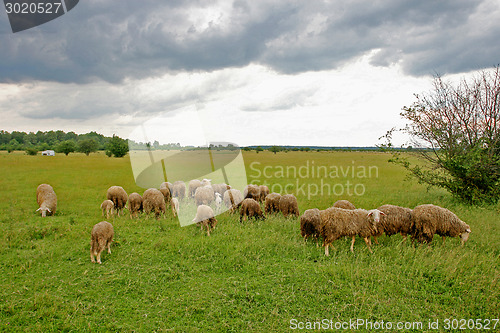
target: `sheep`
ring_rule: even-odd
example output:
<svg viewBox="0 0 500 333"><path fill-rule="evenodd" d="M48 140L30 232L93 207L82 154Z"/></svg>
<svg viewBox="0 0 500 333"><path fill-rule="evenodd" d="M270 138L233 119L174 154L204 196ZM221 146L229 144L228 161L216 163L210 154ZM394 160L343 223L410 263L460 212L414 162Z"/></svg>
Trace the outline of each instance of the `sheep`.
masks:
<svg viewBox="0 0 500 333"><path fill-rule="evenodd" d="M174 196L181 200L184 198L186 190L186 186L184 182L182 181L177 181L173 183L172 196Z"/></svg>
<svg viewBox="0 0 500 333"><path fill-rule="evenodd" d="M198 206L202 204L207 205L209 205L214 199L214 192L211 186L201 186L203 187L198 187L195 192L195 197L194 195L195 200L195 204Z"/></svg>
<svg viewBox="0 0 500 333"><path fill-rule="evenodd" d="M119 214L120 216L120 211L124 208L128 200L128 196L125 190L120 186L111 186L107 191L107 199L113 201L115 210L116 210L118 216Z"/></svg>
<svg viewBox="0 0 500 333"><path fill-rule="evenodd" d="M114 214L114 203L110 200L104 200L101 205L100 207L102 211L102 216L106 216L107 219L109 219L109 216Z"/></svg>
<svg viewBox="0 0 500 333"><path fill-rule="evenodd" d="M440 235L445 243L445 237L456 237L460 236L462 247L468 239L471 232L470 226L461 220L453 213L449 210L432 204L419 205L413 209L413 218L415 232L414 237L420 242L431 242L435 233L436 234Z"/></svg>
<svg viewBox="0 0 500 333"><path fill-rule="evenodd" d="M130 214L130 218L139 216L138 215L138 213L143 211L143 199L141 195L135 192L129 195L128 208Z"/></svg>
<svg viewBox="0 0 500 333"><path fill-rule="evenodd" d="M179 202L177 198L172 198L171 203L172 212L174 217L176 217L178 215L179 209Z"/></svg>
<svg viewBox="0 0 500 333"><path fill-rule="evenodd" d="M36 192L37 202L39 208L35 211L41 211L41 216L46 217L48 211L49 215L54 215L56 211L57 207L57 197L51 185L45 184L40 184L37 188Z"/></svg>
<svg viewBox="0 0 500 333"><path fill-rule="evenodd" d="M240 209L240 221L241 223L243 218L246 220L252 217L256 219L265 219L263 213L259 204L256 200L249 198L247 198L242 201Z"/></svg>
<svg viewBox="0 0 500 333"><path fill-rule="evenodd" d="M195 194L196 189L202 186L201 181L197 179L193 179L195 180L191 180L188 185L188 193L189 197L193 198Z"/></svg>
<svg viewBox="0 0 500 333"><path fill-rule="evenodd" d="M212 185L211 183L211 179L204 179L201 181L201 185L204 186L208 186L206 185L210 186Z"/></svg>
<svg viewBox="0 0 500 333"><path fill-rule="evenodd" d="M260 191L260 196L258 201L260 202L264 202L266 197L270 192L268 186L264 185L260 185L259 187Z"/></svg>
<svg viewBox="0 0 500 333"><path fill-rule="evenodd" d="M225 204L230 210L230 212L234 212L240 205L243 200L243 196L241 192L239 190L235 189L229 189L224 193L223 198L223 200Z"/></svg>
<svg viewBox="0 0 500 333"><path fill-rule="evenodd" d="M321 223L320 210L316 208L306 210L300 218L300 224L301 234L305 241L310 237L314 238L316 241L319 239L321 232Z"/></svg>
<svg viewBox="0 0 500 333"><path fill-rule="evenodd" d="M172 195L172 193L168 185L170 183L165 182L160 185L160 191L164 197L165 203L167 205L170 203Z"/></svg>
<svg viewBox="0 0 500 333"><path fill-rule="evenodd" d="M106 221L102 221L94 225L94 226L91 232L91 245L90 252L91 262L95 264L95 257L97 257L97 263L101 265L101 252L107 247L109 255L111 253L110 246L113 240L114 230L113 225Z"/></svg>
<svg viewBox="0 0 500 333"><path fill-rule="evenodd" d="M220 193L216 192L215 195L215 200L216 208L217 212L220 212L222 207L221 208L222 202L222 198Z"/></svg>
<svg viewBox="0 0 500 333"><path fill-rule="evenodd" d="M219 193L221 196L221 197L223 196L225 191L228 189L228 185L224 183L220 183L222 184L213 184L212 187L215 193Z"/></svg>
<svg viewBox="0 0 500 333"><path fill-rule="evenodd" d="M192 221L197 223L201 228L206 227L208 237L209 235L210 237L210 230L214 228L216 226L217 222L217 221L214 216L215 216L214 212L213 212L212 208L206 205L199 205L197 208L197 212L195 217Z"/></svg>
<svg viewBox="0 0 500 333"><path fill-rule="evenodd" d="M356 209L356 207L352 203L347 200L339 200L335 202L332 207L347 209L352 210Z"/></svg>
<svg viewBox="0 0 500 333"><path fill-rule="evenodd" d="M295 196L291 194L288 194L281 197L279 201L279 208L285 217L287 217L290 215L294 215L299 218L299 213L297 200Z"/></svg>
<svg viewBox="0 0 500 333"><path fill-rule="evenodd" d="M280 194L276 193L272 193L268 194L265 199L265 213L268 214L274 212L278 212L280 211L279 207L279 203L281 196Z"/></svg>
<svg viewBox="0 0 500 333"><path fill-rule="evenodd" d="M372 254L370 237L377 232L377 225L380 221L380 216L386 214L376 209L368 211L363 209L348 210L340 208L332 207L325 210L320 211L321 223L321 235L323 238L323 245L325 249L325 256L329 256L329 245L334 241L345 236L352 237L352 240L350 249L352 253L356 235L363 237L370 252Z"/></svg>
<svg viewBox="0 0 500 333"><path fill-rule="evenodd" d="M408 234L413 234L413 227L412 210L409 208L386 204L376 208L387 215L381 217L380 223L377 227L377 232L373 235L375 243L378 244L377 237L382 235L384 233L389 236L399 233L403 236L403 241L406 240Z"/></svg>
<svg viewBox="0 0 500 333"><path fill-rule="evenodd" d="M161 214L165 213L166 207L163 194L159 190L154 188L150 188L145 191L143 195L143 208L145 213L148 214L153 211L155 212L155 217L158 219Z"/></svg>
<svg viewBox="0 0 500 333"><path fill-rule="evenodd" d="M254 199L255 200L259 200L260 196L260 188L258 185L248 184L244 189L243 195L245 199L248 198Z"/></svg>
<svg viewBox="0 0 500 333"><path fill-rule="evenodd" d="M171 194L173 193L173 184L169 182L164 182L160 185L160 189L163 188L167 188L169 189Z"/></svg>

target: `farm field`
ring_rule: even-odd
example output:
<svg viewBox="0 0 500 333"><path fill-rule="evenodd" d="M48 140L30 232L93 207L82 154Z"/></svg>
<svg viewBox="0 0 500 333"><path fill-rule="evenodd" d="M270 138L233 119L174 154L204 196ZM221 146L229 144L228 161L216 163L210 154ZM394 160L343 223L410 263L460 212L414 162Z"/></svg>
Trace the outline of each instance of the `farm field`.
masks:
<svg viewBox="0 0 500 333"><path fill-rule="evenodd" d="M0 267L0 331L48 332L53 331L136 331L201 332L214 331L237 332L288 332L302 323L322 321L345 322L361 319L367 322L407 322L413 325L403 331L430 331L429 322L439 322L439 331L445 331L445 319L499 319L500 312L500 206L472 207L458 203L444 191L427 188L412 181L405 181L404 169L387 162L389 155L373 152L317 152L243 153L249 182L268 185L273 190L287 190L297 196L301 213L308 208L326 209L339 199L348 199L358 207L371 209L387 203L410 207L428 202L448 208L471 226L472 234L463 248L458 239L448 239L444 244L437 235L431 245L413 245L409 242L403 243L400 235L381 236L371 255L361 239L356 239L354 254L349 251L349 240L335 241L328 257L324 256L323 248L301 239L298 218L286 219L279 215L270 215L265 221L238 223L239 216L227 213L217 216L218 225L209 238L195 226L180 227L169 211L164 219L145 218L129 219L128 214L109 220L115 227L115 241L112 246L112 254L102 253L103 265L91 264L89 255L90 233L93 225L103 220L99 206L106 196L106 190L113 185L121 185L128 193L145 191L135 184L129 158L109 158L102 153L58 155L54 157L28 156L16 151L10 154L2 151L0 155ZM58 195L58 209L55 216L43 218L37 212L35 189L41 183L50 183ZM491 331L500 330L500 323L491 321Z"/></svg>

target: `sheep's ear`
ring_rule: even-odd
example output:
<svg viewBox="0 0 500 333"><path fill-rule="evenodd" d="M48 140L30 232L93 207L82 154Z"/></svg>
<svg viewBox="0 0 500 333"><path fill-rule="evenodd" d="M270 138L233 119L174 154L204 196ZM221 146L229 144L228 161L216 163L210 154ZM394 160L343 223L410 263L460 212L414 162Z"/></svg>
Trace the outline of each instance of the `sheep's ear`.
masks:
<svg viewBox="0 0 500 333"><path fill-rule="evenodd" d="M369 212L368 216L371 216L373 213L374 212Z"/></svg>
<svg viewBox="0 0 500 333"><path fill-rule="evenodd" d="M467 228L466 232L471 233L471 229L469 228Z"/></svg>
<svg viewBox="0 0 500 333"><path fill-rule="evenodd" d="M52 213L50 209L47 208L47 211L50 213Z"/></svg>
<svg viewBox="0 0 500 333"><path fill-rule="evenodd" d="M380 211L380 214L384 216L386 216L386 214L384 212Z"/></svg>

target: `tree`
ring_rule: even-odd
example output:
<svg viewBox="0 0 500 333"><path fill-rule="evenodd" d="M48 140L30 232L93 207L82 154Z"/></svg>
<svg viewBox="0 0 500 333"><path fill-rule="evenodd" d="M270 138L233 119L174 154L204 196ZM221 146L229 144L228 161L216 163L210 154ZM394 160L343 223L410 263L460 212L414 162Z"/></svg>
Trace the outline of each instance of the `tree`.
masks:
<svg viewBox="0 0 500 333"><path fill-rule="evenodd" d="M259 146L255 148L256 153L260 153L258 152L263 151L263 148Z"/></svg>
<svg viewBox="0 0 500 333"><path fill-rule="evenodd" d="M25 149L25 151L27 154L28 155L34 156L37 155L38 151L35 147L29 147Z"/></svg>
<svg viewBox="0 0 500 333"><path fill-rule="evenodd" d="M67 156L70 153L74 152L77 148L75 142L71 140L67 140L62 142L57 146L56 151L62 153L63 153Z"/></svg>
<svg viewBox="0 0 500 333"><path fill-rule="evenodd" d="M107 151L106 153L110 152L112 154L116 157L122 157L126 155L129 150L129 148L127 140L125 140L115 135L113 135L113 136L107 145Z"/></svg>
<svg viewBox="0 0 500 333"><path fill-rule="evenodd" d="M272 146L268 149L271 153L272 152L275 154L283 149L279 148L281 147L276 146Z"/></svg>
<svg viewBox="0 0 500 333"><path fill-rule="evenodd" d="M78 151L81 152L85 153L88 157L91 152L96 152L99 146L97 142L93 139L85 139L78 142Z"/></svg>
<svg viewBox="0 0 500 333"><path fill-rule="evenodd" d="M432 90L429 94L415 95L416 101L409 107L403 107L401 116L409 122L405 128L399 130L393 129L386 134L387 143L382 146L392 151L393 155L391 161L403 166L420 182L445 189L458 198L468 203L496 203L500 198L500 66L490 71L482 71L469 80L463 79L456 85L446 82L439 76L435 77ZM410 136L413 153L421 160L415 164L399 151L391 149L391 140L393 131L402 131Z"/></svg>

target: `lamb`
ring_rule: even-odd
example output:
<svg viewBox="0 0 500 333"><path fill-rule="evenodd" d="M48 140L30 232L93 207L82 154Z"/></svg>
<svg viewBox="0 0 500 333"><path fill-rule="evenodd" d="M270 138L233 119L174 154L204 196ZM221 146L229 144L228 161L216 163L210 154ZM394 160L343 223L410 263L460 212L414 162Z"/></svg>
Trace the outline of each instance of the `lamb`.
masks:
<svg viewBox="0 0 500 333"><path fill-rule="evenodd" d="M287 217L290 215L294 215L299 218L299 213L297 200L295 196L291 194L286 194L288 195L281 196L279 203L279 208L285 217Z"/></svg>
<svg viewBox="0 0 500 333"><path fill-rule="evenodd" d="M227 189L228 185L224 183L220 183L222 184L213 184L212 187L215 193L219 193L221 196L222 197Z"/></svg>
<svg viewBox="0 0 500 333"><path fill-rule="evenodd" d="M300 224L301 234L306 241L310 236L317 241L321 234L321 223L320 210L316 208L306 210L300 218Z"/></svg>
<svg viewBox="0 0 500 333"><path fill-rule="evenodd" d="M174 196L181 200L184 198L186 190L186 186L184 182L182 181L177 181L173 183L172 196Z"/></svg>
<svg viewBox="0 0 500 333"><path fill-rule="evenodd" d="M212 208L206 205L199 205L197 208L197 212L195 217L192 221L197 223L201 228L206 227L208 237L209 235L210 237L210 230L214 228L216 226L217 222L217 221L214 216L215 216L214 212L213 212Z"/></svg>
<svg viewBox="0 0 500 333"><path fill-rule="evenodd" d="M221 208L222 204L222 198L220 193L216 192L215 195L215 200L216 208L217 212L220 212L222 207Z"/></svg>
<svg viewBox="0 0 500 333"><path fill-rule="evenodd" d="M102 216L106 216L107 219L109 219L109 216L114 214L114 203L110 200L104 200L101 205L100 207L102 211Z"/></svg>
<svg viewBox="0 0 500 333"><path fill-rule="evenodd" d="M160 191L164 197L165 203L167 205L170 203L172 195L171 196L171 191L168 185L170 183L165 182L160 185Z"/></svg>
<svg viewBox="0 0 500 333"><path fill-rule="evenodd" d="M259 204L256 200L248 198L243 200L240 209L240 222L242 222L242 218L243 219L247 220L247 215L249 220L252 216L256 219L265 219L263 213Z"/></svg>
<svg viewBox="0 0 500 333"><path fill-rule="evenodd" d="M259 187L260 191L260 196L258 201L260 202L264 202L266 197L270 192L268 186L264 185L260 185Z"/></svg>
<svg viewBox="0 0 500 333"><path fill-rule="evenodd" d="M376 244L378 244L377 237L382 235L385 231L386 236L390 236L399 233L403 236L403 240L406 240L408 234L413 234L413 227L412 210L409 208L386 204L376 208L387 215L381 217L380 223L377 227L377 232L373 236Z"/></svg>
<svg viewBox="0 0 500 333"><path fill-rule="evenodd" d="M113 201L114 205L114 207L118 215L120 215L120 211L124 208L128 200L128 196L125 190L120 186L112 186L108 189L107 194L107 199Z"/></svg>
<svg viewBox="0 0 500 333"><path fill-rule="evenodd" d="M139 212L143 212L143 199L141 195L135 192L129 195L128 208L130 215L131 219L133 217L137 217Z"/></svg>
<svg viewBox="0 0 500 333"><path fill-rule="evenodd" d="M202 205L200 204L208 205L214 200L215 196L214 197L214 192L211 186L201 186L203 187L198 187L195 192L195 197L194 195L196 205Z"/></svg>
<svg viewBox="0 0 500 333"><path fill-rule="evenodd" d="M189 197L193 198L195 194L196 189L202 186L202 184L200 180L196 179L192 180L191 180L188 185L188 193Z"/></svg>
<svg viewBox="0 0 500 333"><path fill-rule="evenodd" d="M334 241L345 236L352 237L351 247L350 248L352 253L356 236L357 235L363 238L371 254L372 253L370 237L377 232L377 226L380 221L380 216L386 214L376 209L368 211L363 209L348 210L340 208L332 207L320 212L321 222L321 235L323 238L323 245L325 249L325 255L329 257L329 245Z"/></svg>
<svg viewBox="0 0 500 333"><path fill-rule="evenodd" d="M103 221L102 222L95 224L91 232L91 245L90 252L91 262L95 264L95 257L97 257L97 263L101 264L101 252L107 247L109 255L111 253L110 246L112 242L114 234L114 228L109 222Z"/></svg>
<svg viewBox="0 0 500 333"><path fill-rule="evenodd" d="M279 200L280 202L281 195L273 192L273 193L268 194L265 199L265 213L268 214L274 212L278 212L280 211L279 204Z"/></svg>
<svg viewBox="0 0 500 333"><path fill-rule="evenodd" d="M255 200L259 200L260 196L260 188L258 185L248 184L244 189L243 195L245 199L248 198L254 199Z"/></svg>
<svg viewBox="0 0 500 333"><path fill-rule="evenodd" d="M240 205L243 200L243 196L241 192L239 190L235 189L229 189L224 193L223 198L223 200L225 204L230 210L230 212L234 212Z"/></svg>
<svg viewBox="0 0 500 333"><path fill-rule="evenodd" d="M178 215L179 209L179 202L177 198L172 198L171 203L172 212L174 217L176 217Z"/></svg>
<svg viewBox="0 0 500 333"><path fill-rule="evenodd" d="M165 213L166 207L163 194L159 190L154 188L150 188L144 192L143 197L143 203L144 213L148 214L153 211L155 212L155 217L158 219L162 213Z"/></svg>
<svg viewBox="0 0 500 333"><path fill-rule="evenodd" d="M415 232L414 237L420 242L431 242L435 233L442 237L444 243L446 237L456 237L460 236L462 247L468 239L471 232L470 226L461 220L452 212L445 208L430 204L427 204L418 206L413 209L413 217Z"/></svg>
<svg viewBox="0 0 500 333"><path fill-rule="evenodd" d="M341 208L346 209L353 210L357 208L352 203L347 200L337 200L333 205L333 207Z"/></svg>
<svg viewBox="0 0 500 333"><path fill-rule="evenodd" d="M41 216L46 218L47 212L51 215L55 214L57 207L57 197L51 185L45 184L40 184L37 188L36 192L37 202L40 208L36 210L41 212Z"/></svg>

